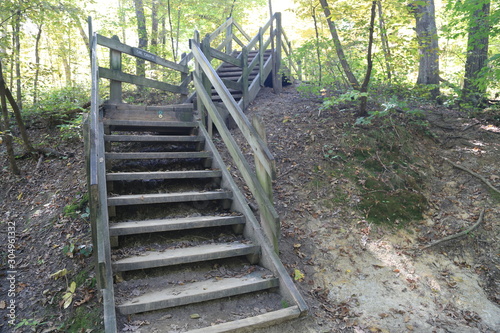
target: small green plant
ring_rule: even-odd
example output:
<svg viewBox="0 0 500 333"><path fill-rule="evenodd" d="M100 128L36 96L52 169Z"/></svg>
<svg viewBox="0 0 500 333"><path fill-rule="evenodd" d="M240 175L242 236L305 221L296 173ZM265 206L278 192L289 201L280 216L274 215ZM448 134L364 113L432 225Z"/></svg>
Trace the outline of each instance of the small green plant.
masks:
<svg viewBox="0 0 500 333"><path fill-rule="evenodd" d="M35 328L38 326L46 324L45 322L40 322L39 320L33 319L27 319L23 318L14 328L14 329L18 329L24 326L32 327Z"/></svg>
<svg viewBox="0 0 500 333"><path fill-rule="evenodd" d="M361 92L357 90L350 90L345 93L339 96L332 96L324 99L322 106L320 107L320 111L326 110L334 106L345 103L350 103L356 101L360 98L363 97L368 97L368 93L364 92Z"/></svg>
<svg viewBox="0 0 500 333"><path fill-rule="evenodd" d="M90 214L88 207L89 196L87 192L79 199L74 199L71 203L67 205L63 208L63 212L64 216L71 218L75 218L79 217L83 219L88 218Z"/></svg>

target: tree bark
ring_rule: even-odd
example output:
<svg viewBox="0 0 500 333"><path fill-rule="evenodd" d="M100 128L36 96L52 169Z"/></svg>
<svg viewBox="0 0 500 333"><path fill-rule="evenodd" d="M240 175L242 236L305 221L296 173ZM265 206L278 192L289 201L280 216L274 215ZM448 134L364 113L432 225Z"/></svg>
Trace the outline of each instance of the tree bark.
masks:
<svg viewBox="0 0 500 333"><path fill-rule="evenodd" d="M377 3L379 18L379 25L381 37L382 47L384 54L386 66L387 78L390 83L392 79L392 67L391 69L392 59L390 49L388 41L387 30L383 16L383 13L381 0L378 0Z"/></svg>
<svg viewBox="0 0 500 333"><path fill-rule="evenodd" d="M486 65L488 54L490 26L489 22L490 8L490 0L468 0L472 9L470 13L468 31L467 53L464 82L462 94L464 100L478 106L483 102L486 92L487 84L479 82L481 78L481 71Z"/></svg>
<svg viewBox="0 0 500 333"><path fill-rule="evenodd" d="M369 37L367 57L367 68L366 72L365 77L361 86L360 91L362 94L367 92L373 66L372 51L373 39L376 10L377 1L373 1L372 3L369 30ZM358 117L365 117L368 115L367 110L367 97L365 94L360 97L360 108L358 113Z"/></svg>
<svg viewBox="0 0 500 333"><path fill-rule="evenodd" d="M148 45L148 38L146 26L146 21L144 11L144 6L142 0L134 0L135 9L137 22L137 28L139 39L138 48L146 49ZM140 58L136 58L136 75L145 77L145 60Z"/></svg>
<svg viewBox="0 0 500 333"><path fill-rule="evenodd" d="M419 48L419 53L420 57L419 62L419 71L417 80L417 84L430 85L436 85L436 87L430 90L432 98L436 98L440 95L439 84L439 54L438 37L435 18L435 11L434 0L418 0L410 4L416 19L416 31Z"/></svg>
<svg viewBox="0 0 500 333"><path fill-rule="evenodd" d="M318 63L319 75L319 83L321 86L322 80L322 67L321 54L319 42L319 32L316 15L316 9L314 6L312 9L312 16L314 23L315 32L316 38L316 54Z"/></svg>
<svg viewBox="0 0 500 333"><path fill-rule="evenodd" d="M16 97L18 106L22 109L22 94L21 71L20 55L21 49L20 36L21 14L19 10L15 18L14 38L15 42L15 60L16 82Z"/></svg>
<svg viewBox="0 0 500 333"><path fill-rule="evenodd" d="M43 23L38 24L38 31L35 40L35 75L33 87L33 104L37 104L38 92L38 86L40 67L40 39L41 39Z"/></svg>
<svg viewBox="0 0 500 333"><path fill-rule="evenodd" d="M332 16L327 2L326 0L320 0L321 5L325 14L327 21L332 37L339 60L352 88L356 90L360 90L360 85L357 79L353 73L348 63L341 44L334 21L332 21L331 16Z"/></svg>
<svg viewBox="0 0 500 333"><path fill-rule="evenodd" d="M2 75L0 75L0 103L2 114L3 122L1 122L1 130L3 134L3 141L5 142L10 168L13 174L19 175L20 171L17 165L15 160L15 156L13 146L13 142L12 137L10 133L10 121L7 106L5 92L5 82ZM0 63L0 71L1 69L1 61Z"/></svg>

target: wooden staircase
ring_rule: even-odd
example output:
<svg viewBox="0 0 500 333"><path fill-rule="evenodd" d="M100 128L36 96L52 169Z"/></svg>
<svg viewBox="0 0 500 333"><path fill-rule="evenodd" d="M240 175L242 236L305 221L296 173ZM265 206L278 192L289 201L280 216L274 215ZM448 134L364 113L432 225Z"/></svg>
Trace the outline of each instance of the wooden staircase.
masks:
<svg viewBox="0 0 500 333"><path fill-rule="evenodd" d="M279 233L279 220L272 204L246 163L242 154L234 144L213 103L222 102L240 126L245 126L245 133L252 136L250 146L260 145L255 156L264 156L261 163L268 163L270 153L244 116L236 101L247 104L249 82L241 82L246 73L248 78L255 81L264 71L244 70L230 64L221 65L217 75L207 62L201 66L213 85L212 95L200 88L201 74L193 73L193 79L198 98L196 111L193 103L152 106L129 105L121 102L121 81L164 88L186 96L189 78L187 63L173 64L149 54L146 59L182 72L182 82L178 86L162 83L117 72L121 66L113 52L124 52L132 55L141 54L117 40L95 35L92 42L93 62L93 86L92 109L86 132L86 150L93 239L95 244L97 280L103 296L105 332L112 333L139 327L141 332L226 332L249 331L301 316L307 312L307 306L277 255L276 241ZM260 222L255 216L215 146L202 116L197 114L201 102L212 118L235 162L259 206ZM98 41L111 49L111 70L98 68L95 49ZM111 100L98 108L98 76L110 79ZM253 62L257 56L269 63L272 52L252 51L244 63ZM231 89L231 99L222 86L223 79L229 86L242 85L245 89ZM203 61L198 44L193 43L193 56L198 62ZM278 229L273 231L269 224L273 223Z"/></svg>

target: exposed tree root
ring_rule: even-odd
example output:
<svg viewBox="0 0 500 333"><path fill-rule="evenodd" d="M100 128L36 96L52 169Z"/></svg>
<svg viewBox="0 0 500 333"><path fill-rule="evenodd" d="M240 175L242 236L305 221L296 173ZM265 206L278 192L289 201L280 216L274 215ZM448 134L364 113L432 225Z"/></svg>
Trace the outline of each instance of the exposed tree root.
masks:
<svg viewBox="0 0 500 333"><path fill-rule="evenodd" d="M473 231L482 223L484 216L485 209L483 208L477 221L474 225L469 228L458 233L453 235L450 235L439 240L433 242L421 248L421 250L427 249L431 247L447 241L453 240L468 234Z"/></svg>
<svg viewBox="0 0 500 333"><path fill-rule="evenodd" d="M500 190L499 190L492 185L489 181L480 175L462 166L455 163L444 157L443 158L443 159L455 167L467 172L474 176L478 178L482 181L495 192L499 194L500 194Z"/></svg>

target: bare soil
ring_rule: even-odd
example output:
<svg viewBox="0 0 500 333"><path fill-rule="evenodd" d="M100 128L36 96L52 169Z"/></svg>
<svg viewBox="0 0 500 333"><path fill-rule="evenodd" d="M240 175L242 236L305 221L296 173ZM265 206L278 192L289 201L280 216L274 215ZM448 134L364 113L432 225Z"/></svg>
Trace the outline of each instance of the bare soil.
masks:
<svg viewBox="0 0 500 333"><path fill-rule="evenodd" d="M268 144L276 159L275 202L282 220L281 258L310 307L309 314L301 319L263 330L272 332L500 332L500 197L477 177L451 165L444 157L480 175L498 189L500 185L500 130L487 113L478 113L474 119L455 109L422 104L429 126L408 122L399 114L391 118L392 124L382 124L377 137L373 128L381 124L353 126L356 120L354 106L344 105L319 112L319 100L304 97L291 85L278 95L266 87L248 110L248 116L260 115L266 125ZM10 175L3 145L1 149L0 224L0 280L0 332L102 332L100 301L95 287L89 223L83 198L86 193L82 141L59 141L57 131L31 127L29 131L34 142L42 142L64 154L64 158L28 156L17 161L24 172L20 177ZM406 222L397 218L387 223L373 223L371 214L379 202L362 207L369 192L381 192L388 197L393 193L419 193L425 198L425 206L420 217ZM371 145L369 140L380 140L388 134L401 138L392 143L403 151L391 161L384 153L388 147ZM423 250L424 245L475 225L484 209L484 217L477 229L467 235ZM74 280L77 286L70 305L65 309L62 298ZM15 227L14 261L9 263L9 226ZM146 323L129 323L128 330L139 332ZM380 184L394 187L369 189L375 177ZM376 172L366 173L373 161L378 161ZM15 314L16 329L9 325L10 315ZM244 311L262 311L263 307L257 305ZM401 124L407 124L409 135L402 130ZM241 137L235 130L235 137L241 142ZM12 301L16 310L8 309ZM166 331L183 331L171 327ZM53 274L65 269L59 276Z"/></svg>

